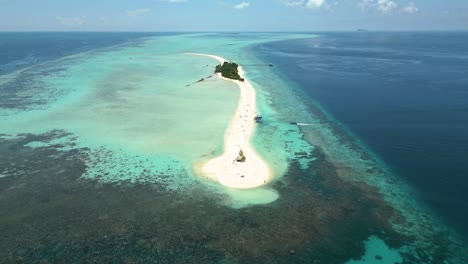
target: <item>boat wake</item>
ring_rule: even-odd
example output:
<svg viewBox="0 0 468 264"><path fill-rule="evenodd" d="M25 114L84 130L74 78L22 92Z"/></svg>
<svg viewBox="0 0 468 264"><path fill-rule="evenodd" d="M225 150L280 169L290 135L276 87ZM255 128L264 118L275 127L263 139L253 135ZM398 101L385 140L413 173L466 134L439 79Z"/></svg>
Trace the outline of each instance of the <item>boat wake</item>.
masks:
<svg viewBox="0 0 468 264"><path fill-rule="evenodd" d="M297 123L298 126L314 126L319 124L313 124L301 123Z"/></svg>

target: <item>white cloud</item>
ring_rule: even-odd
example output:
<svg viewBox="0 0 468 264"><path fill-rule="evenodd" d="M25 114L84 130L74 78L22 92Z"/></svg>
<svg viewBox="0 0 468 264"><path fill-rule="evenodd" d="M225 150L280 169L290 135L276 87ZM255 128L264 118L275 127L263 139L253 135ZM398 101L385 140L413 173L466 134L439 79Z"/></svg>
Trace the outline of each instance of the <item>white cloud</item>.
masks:
<svg viewBox="0 0 468 264"><path fill-rule="evenodd" d="M309 8L314 9L318 9L325 5L326 4L326 0L308 0L307 4L306 2L306 7Z"/></svg>
<svg viewBox="0 0 468 264"><path fill-rule="evenodd" d="M419 8L415 6L415 4L411 2L411 3L404 7L403 10L405 13L414 14L418 12L419 12Z"/></svg>
<svg viewBox="0 0 468 264"><path fill-rule="evenodd" d="M82 16L76 17L71 17L57 16L56 19L63 25L72 27L77 26L85 25L86 23L86 17Z"/></svg>
<svg viewBox="0 0 468 264"><path fill-rule="evenodd" d="M299 6L303 4L304 2L304 0L292 1L282 0L281 3L286 6L290 7Z"/></svg>
<svg viewBox="0 0 468 264"><path fill-rule="evenodd" d="M127 16L133 17L150 12L152 10L149 8L144 8L140 9L128 10L126 12Z"/></svg>
<svg viewBox="0 0 468 264"><path fill-rule="evenodd" d="M357 7L363 11L367 11L371 9L376 9L382 13L384 14L388 14L398 7L397 3L391 0L361 0L361 1L357 3Z"/></svg>
<svg viewBox="0 0 468 264"><path fill-rule="evenodd" d="M366 11L372 7L374 3L373 4L373 0L363 0L359 2L358 1L357 7L363 11Z"/></svg>
<svg viewBox="0 0 468 264"><path fill-rule="evenodd" d="M327 4L327 0L281 0L280 2L284 5L290 7L306 5L304 6L311 9L319 9L323 7L326 7L327 9L331 9L331 6ZM337 6L339 2L335 1L332 5Z"/></svg>
<svg viewBox="0 0 468 264"><path fill-rule="evenodd" d="M378 3L378 5L377 9L381 11L382 13L387 14L393 12L391 11L398 7L398 5L394 2L390 0L378 0L377 5Z"/></svg>
<svg viewBox="0 0 468 264"><path fill-rule="evenodd" d="M234 5L234 8L240 10L246 8L250 6L250 3L248 2L242 2L236 5Z"/></svg>

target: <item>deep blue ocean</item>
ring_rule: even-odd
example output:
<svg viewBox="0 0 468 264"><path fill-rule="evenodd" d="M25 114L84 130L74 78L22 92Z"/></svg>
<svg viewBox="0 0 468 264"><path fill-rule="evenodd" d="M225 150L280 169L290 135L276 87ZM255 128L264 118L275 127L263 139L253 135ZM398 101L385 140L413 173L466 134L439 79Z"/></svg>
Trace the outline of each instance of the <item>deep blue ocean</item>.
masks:
<svg viewBox="0 0 468 264"><path fill-rule="evenodd" d="M317 38L270 43L258 46L255 50L263 60L274 63L275 67L293 81L312 99L320 103L322 107L374 151L398 176L403 178L417 191L415 195L428 205L449 224L455 228L468 240L468 44L468 32L357 32L353 33L319 33Z"/></svg>

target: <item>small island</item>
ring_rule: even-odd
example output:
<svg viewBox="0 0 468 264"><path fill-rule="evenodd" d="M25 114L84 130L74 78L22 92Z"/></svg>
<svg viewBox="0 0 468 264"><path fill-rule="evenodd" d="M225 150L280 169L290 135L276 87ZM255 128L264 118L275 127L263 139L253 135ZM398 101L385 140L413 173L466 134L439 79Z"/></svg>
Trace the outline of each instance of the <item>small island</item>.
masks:
<svg viewBox="0 0 468 264"><path fill-rule="evenodd" d="M194 172L198 175L211 179L230 189L252 189L261 187L271 182L273 176L273 172L269 165L256 150L251 142L254 134L256 121L261 121L261 116L257 115L256 93L248 78L244 78L244 72L242 66L232 63L227 62L224 58L214 55L195 53L186 53L189 55L204 56L213 58L219 61L220 65L216 66L216 75L227 81L234 82L239 88L238 104L229 124L225 131L224 140L223 152L218 156L202 160L198 163L194 165ZM266 189L261 189L260 192L267 192L269 197L276 199L277 195L274 191Z"/></svg>
<svg viewBox="0 0 468 264"><path fill-rule="evenodd" d="M233 62L228 62L226 61L222 64L220 64L216 66L215 73L221 73L222 76L229 79L238 80L243 82L244 80L245 79L241 77L238 72L238 64L237 64Z"/></svg>

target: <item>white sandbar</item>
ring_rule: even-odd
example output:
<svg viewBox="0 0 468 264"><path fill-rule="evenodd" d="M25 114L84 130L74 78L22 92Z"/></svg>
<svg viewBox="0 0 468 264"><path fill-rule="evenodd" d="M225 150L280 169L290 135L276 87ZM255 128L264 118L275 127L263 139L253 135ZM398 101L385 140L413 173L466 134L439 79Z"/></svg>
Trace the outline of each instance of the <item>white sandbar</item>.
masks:
<svg viewBox="0 0 468 264"><path fill-rule="evenodd" d="M225 80L236 83L240 89L240 94L237 108L227 129L224 138L224 149L222 155L202 163L196 166L196 173L212 179L227 187L239 189L249 189L259 187L266 184L271 181L272 175L271 170L266 162L254 149L250 142L253 135L256 124L254 118L257 114L256 109L256 94L254 89L250 83L245 77L242 68L239 66L238 70L239 74L244 81L233 80L222 77L218 72L217 76ZM226 61L224 58L214 55L193 53L186 53L190 55L206 56L216 59L222 63ZM245 162L235 162L240 150L242 150L246 158Z"/></svg>

